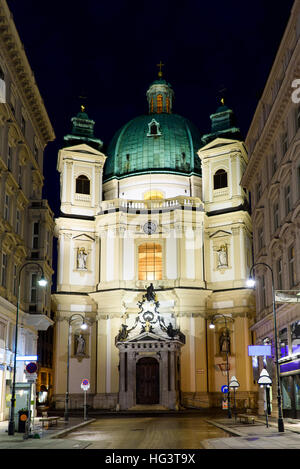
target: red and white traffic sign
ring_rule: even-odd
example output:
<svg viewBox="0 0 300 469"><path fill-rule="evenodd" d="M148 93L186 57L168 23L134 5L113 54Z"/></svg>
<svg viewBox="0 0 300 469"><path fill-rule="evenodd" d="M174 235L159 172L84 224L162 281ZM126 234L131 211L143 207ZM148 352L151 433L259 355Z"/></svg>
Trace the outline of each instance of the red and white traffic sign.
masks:
<svg viewBox="0 0 300 469"><path fill-rule="evenodd" d="M90 384L88 379L84 378L86 379L82 379L81 384L81 388L85 391L86 391L90 388Z"/></svg>

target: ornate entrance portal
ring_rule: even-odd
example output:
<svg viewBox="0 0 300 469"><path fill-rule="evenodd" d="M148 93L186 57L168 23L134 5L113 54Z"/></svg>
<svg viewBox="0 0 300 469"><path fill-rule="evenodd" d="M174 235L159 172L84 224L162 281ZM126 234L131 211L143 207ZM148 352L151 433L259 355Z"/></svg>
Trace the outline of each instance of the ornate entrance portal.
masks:
<svg viewBox="0 0 300 469"><path fill-rule="evenodd" d="M140 311L136 317L131 319L130 324L122 324L116 340L116 345L119 350L119 405L121 410L131 408L137 405L153 405L158 404L170 409L179 408L180 382L180 351L185 342L185 336L175 327L175 322L171 312L160 315L158 311L159 305L152 284L147 288L147 293L138 304ZM166 320L168 325L164 324Z"/></svg>
<svg viewBox="0 0 300 469"><path fill-rule="evenodd" d="M159 364L157 360L153 358L149 357L144 357L139 360L136 365L136 403L139 404L151 405L152 404L159 404Z"/></svg>

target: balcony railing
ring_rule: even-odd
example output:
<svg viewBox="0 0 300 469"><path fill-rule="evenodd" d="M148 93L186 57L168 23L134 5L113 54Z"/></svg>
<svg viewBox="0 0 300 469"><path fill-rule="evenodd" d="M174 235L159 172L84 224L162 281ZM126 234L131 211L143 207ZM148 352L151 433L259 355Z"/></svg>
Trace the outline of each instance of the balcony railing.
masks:
<svg viewBox="0 0 300 469"><path fill-rule="evenodd" d="M178 196L178 197L166 199L144 200L114 199L115 200L102 201L100 205L100 213L110 210L122 209L127 211L128 210L157 210L168 209L166 210L182 207L187 207L192 208L203 209L203 204L199 198L194 197Z"/></svg>

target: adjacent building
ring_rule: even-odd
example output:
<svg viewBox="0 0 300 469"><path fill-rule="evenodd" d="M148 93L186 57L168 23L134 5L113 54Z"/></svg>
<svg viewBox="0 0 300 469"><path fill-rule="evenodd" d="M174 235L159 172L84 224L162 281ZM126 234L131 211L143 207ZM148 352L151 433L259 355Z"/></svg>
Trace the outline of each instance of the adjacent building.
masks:
<svg viewBox="0 0 300 469"><path fill-rule="evenodd" d="M54 223L53 214L46 200L42 199L43 175L43 152L47 143L54 139L54 133L36 83L6 1L2 1L0 7L0 420L7 419L9 414L11 386L13 377L13 361L15 345L15 331L17 299L20 299L19 317L18 356L36 355L37 349L38 331L46 331L53 322L50 318L51 308L52 247ZM18 384L17 393L21 390L17 399L17 406L26 407L26 399L22 402L21 395L28 391L25 387L24 361L18 361L16 379ZM41 290L37 283L42 271L37 264L43 268L45 278L49 281L47 287Z"/></svg>
<svg viewBox="0 0 300 469"><path fill-rule="evenodd" d="M277 325L279 337L280 363L280 373L283 401L283 415L287 417L300 418L300 296L300 159L300 2L295 0L287 26L266 84L249 129L246 142L249 153L249 162L242 178L242 186L248 189L251 193L254 263L258 264L255 268L255 276L257 281L256 296L256 322L252 328L258 344L270 342L274 345L274 325L272 309L272 272L276 294ZM277 410L276 386L274 386L273 404L274 414ZM274 366L269 369L275 381ZM263 412L263 403L260 399L260 411Z"/></svg>

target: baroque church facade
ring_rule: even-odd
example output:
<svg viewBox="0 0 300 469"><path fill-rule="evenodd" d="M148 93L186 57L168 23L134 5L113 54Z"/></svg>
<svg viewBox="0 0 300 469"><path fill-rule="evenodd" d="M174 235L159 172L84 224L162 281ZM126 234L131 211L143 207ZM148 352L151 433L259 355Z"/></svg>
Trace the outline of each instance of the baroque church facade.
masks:
<svg viewBox="0 0 300 469"><path fill-rule="evenodd" d="M138 406L153 405L168 409L178 409L182 406L205 407L220 407L222 399L221 385L227 384L226 363L228 358L230 376L235 375L239 381L238 406L255 407L257 388L253 380L252 363L246 348L255 341L250 329L254 322L255 306L253 291L245 286L252 263L252 234L248 192L239 184L249 159L232 111L222 102L211 118L211 133L202 136L196 126L187 119L173 112L174 90L160 74L147 91L148 113L131 120L116 133L104 154L101 140L94 135L94 121L89 118L84 108L72 120L72 132L64 137L64 147L59 151L57 167L60 174L61 214L56 220L55 234L58 240L57 291L52 295L56 313L54 399L55 408L64 408L67 388L69 392L69 408L82 407L82 379L89 379L88 404L96 409L134 409ZM213 332L209 327L212 321L216 326ZM83 322L88 326L85 330L80 329Z"/></svg>

